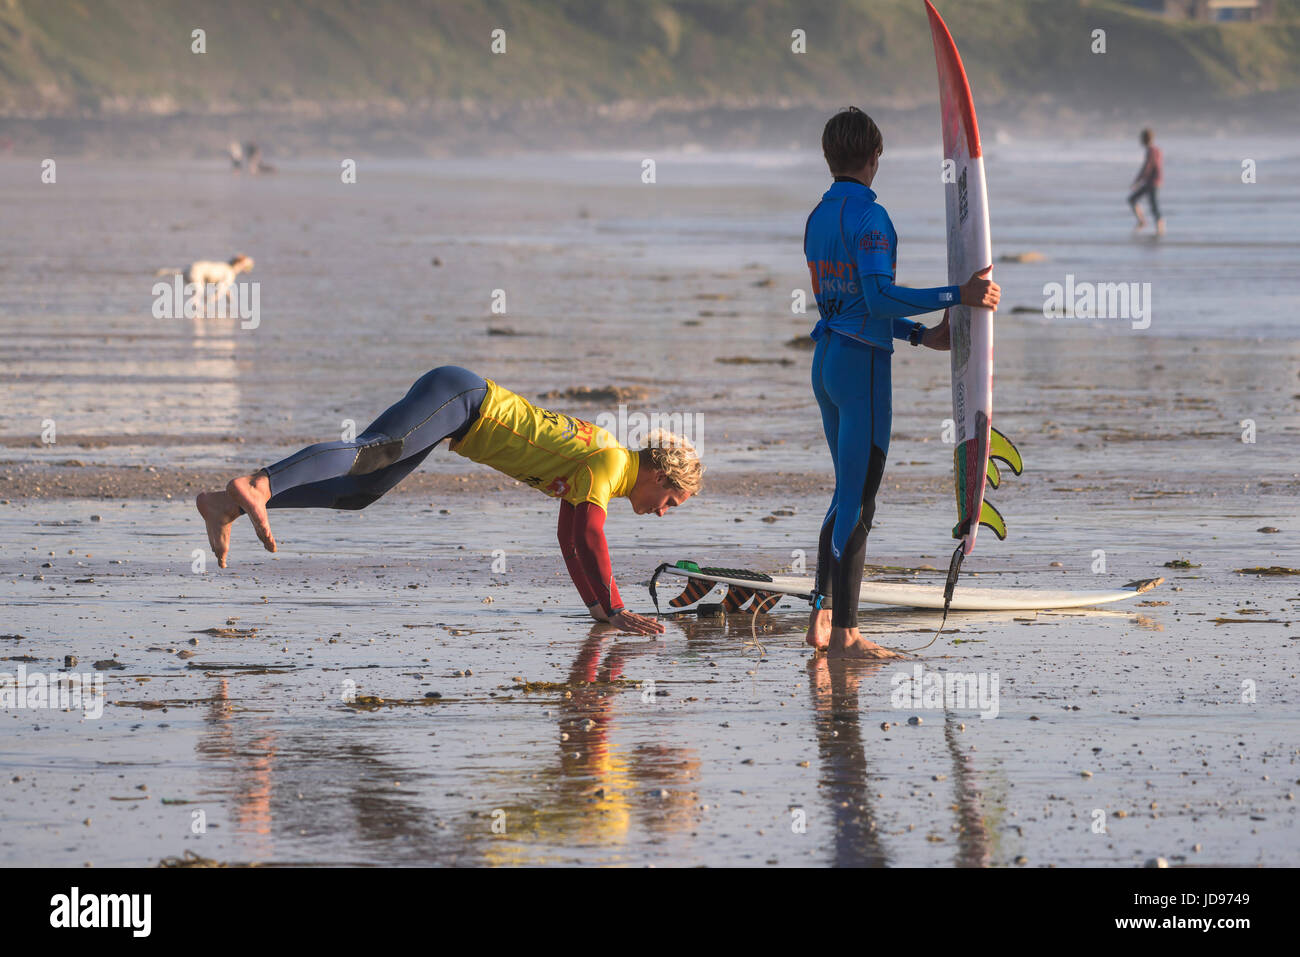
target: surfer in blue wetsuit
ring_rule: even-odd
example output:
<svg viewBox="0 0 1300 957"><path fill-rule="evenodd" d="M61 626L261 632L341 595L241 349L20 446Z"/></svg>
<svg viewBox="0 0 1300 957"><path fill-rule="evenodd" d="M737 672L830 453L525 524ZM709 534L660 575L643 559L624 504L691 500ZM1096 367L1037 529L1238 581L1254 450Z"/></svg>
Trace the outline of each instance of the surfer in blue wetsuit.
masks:
<svg viewBox="0 0 1300 957"><path fill-rule="evenodd" d="M823 152L835 181L806 221L804 249L821 318L810 335L816 342L812 368L812 384L835 469L835 491L820 534L814 604L807 635L808 643L834 657L887 658L899 655L863 638L856 623L867 537L889 446L892 406L890 369L894 338L942 351L949 348L948 315L933 329L907 318L961 304L997 309L1001 288L987 277L992 264L972 275L964 285L920 289L895 285L897 233L871 187L884 147L878 126L863 112L851 106L828 120L822 136Z"/></svg>

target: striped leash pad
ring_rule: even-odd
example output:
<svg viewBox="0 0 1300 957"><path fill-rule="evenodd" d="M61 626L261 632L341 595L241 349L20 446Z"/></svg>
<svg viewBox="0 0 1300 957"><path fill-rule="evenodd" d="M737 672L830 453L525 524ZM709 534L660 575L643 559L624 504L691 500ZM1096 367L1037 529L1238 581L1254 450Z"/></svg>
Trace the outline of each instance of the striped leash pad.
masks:
<svg viewBox="0 0 1300 957"><path fill-rule="evenodd" d="M758 582L773 582L772 576L762 573L744 569L709 567L699 567L698 573L704 575L712 575L721 578L730 578Z"/></svg>
<svg viewBox="0 0 1300 957"><path fill-rule="evenodd" d="M782 596L730 584L723 602L725 611L736 611L757 595L756 609L761 602L764 611ZM773 581L770 575L745 569L717 568L701 568L691 563L678 562L676 567L687 567L691 571L701 575L715 575L721 578L732 578L759 583ZM672 608L680 608L696 603L716 587L717 583L706 578L693 578L688 580L682 592L668 602ZM651 579L649 589L658 613L657 581L663 572L673 566L664 562L656 570Z"/></svg>

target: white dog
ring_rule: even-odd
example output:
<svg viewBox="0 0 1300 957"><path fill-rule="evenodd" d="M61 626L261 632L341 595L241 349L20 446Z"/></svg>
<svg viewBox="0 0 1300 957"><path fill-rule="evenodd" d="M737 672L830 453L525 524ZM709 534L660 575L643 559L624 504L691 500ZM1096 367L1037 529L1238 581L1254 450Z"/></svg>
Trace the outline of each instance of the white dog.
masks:
<svg viewBox="0 0 1300 957"><path fill-rule="evenodd" d="M192 301L197 315L203 315L208 301L208 286L215 287L216 300L229 296L239 274L251 270L255 263L251 257L238 253L227 262L213 261L196 261L183 271L184 282L188 285L193 285L195 289ZM155 275L175 273L175 269L161 269Z"/></svg>

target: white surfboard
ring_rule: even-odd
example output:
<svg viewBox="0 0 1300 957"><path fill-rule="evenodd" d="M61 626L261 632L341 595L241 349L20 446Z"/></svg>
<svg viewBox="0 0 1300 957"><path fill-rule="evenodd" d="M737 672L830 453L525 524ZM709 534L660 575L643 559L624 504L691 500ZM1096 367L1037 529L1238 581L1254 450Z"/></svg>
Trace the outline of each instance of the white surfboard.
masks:
<svg viewBox="0 0 1300 957"><path fill-rule="evenodd" d="M972 553L980 524L990 527L1000 540L1006 537L1006 525L996 508L984 501L986 481L996 489L1001 477L995 458L1004 462L1018 475L1021 471L1020 456L1012 444L992 427L993 311L959 304L949 310L953 418L955 425L954 478L958 517L951 536L960 540L963 557ZM963 285L973 273L992 264L987 188L978 125L971 92L962 61L952 37L935 7L925 0L938 70L943 142L949 284Z"/></svg>
<svg viewBox="0 0 1300 957"><path fill-rule="evenodd" d="M670 607L681 609L696 604L720 586L727 587L720 601L725 611L766 611L784 597L797 597L811 601L815 584L812 578L793 576L772 576L744 569L699 567L692 562L680 562L675 565L664 564L657 569L650 583L651 595L658 609L657 580L664 575L683 580L683 592L667 602ZM1129 599L1153 589L1163 582L1163 577L1132 582L1110 589L1065 590L988 587L966 584L954 594L950 609L962 611L1028 611L1086 607ZM941 610L944 606L944 589L941 581L932 584L863 580L859 603Z"/></svg>

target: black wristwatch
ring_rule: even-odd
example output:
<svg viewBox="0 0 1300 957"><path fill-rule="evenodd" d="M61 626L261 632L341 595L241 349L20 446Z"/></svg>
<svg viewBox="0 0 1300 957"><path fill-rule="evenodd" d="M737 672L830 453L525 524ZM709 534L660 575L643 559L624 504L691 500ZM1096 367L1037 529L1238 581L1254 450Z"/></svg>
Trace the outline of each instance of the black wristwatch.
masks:
<svg viewBox="0 0 1300 957"><path fill-rule="evenodd" d="M920 323L916 323L908 336L908 340L912 346L920 346L925 332L927 331L927 327Z"/></svg>

